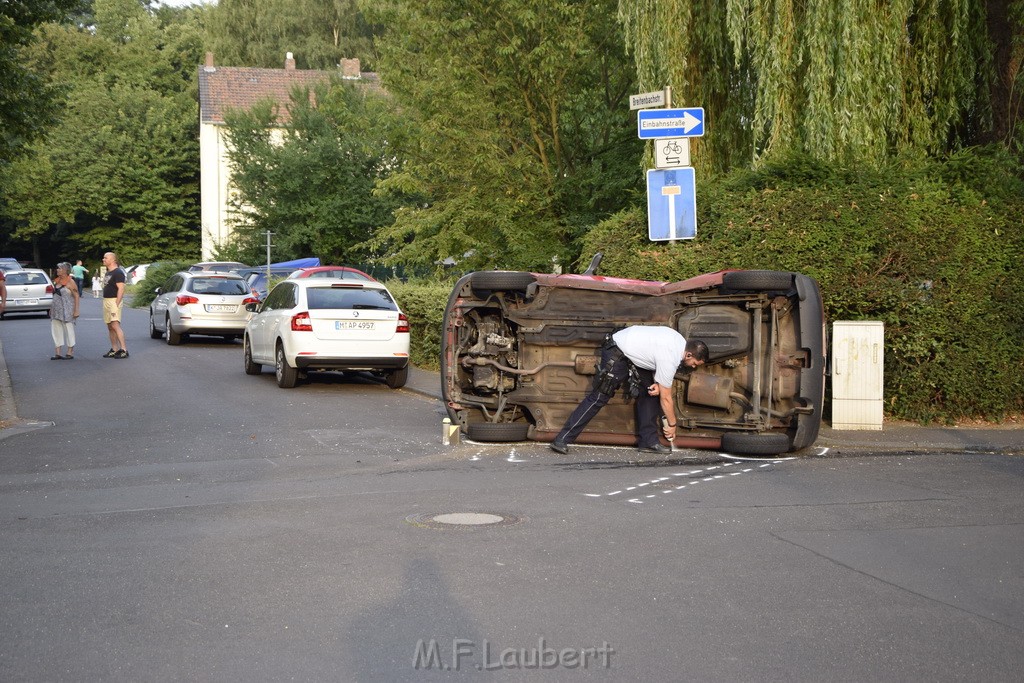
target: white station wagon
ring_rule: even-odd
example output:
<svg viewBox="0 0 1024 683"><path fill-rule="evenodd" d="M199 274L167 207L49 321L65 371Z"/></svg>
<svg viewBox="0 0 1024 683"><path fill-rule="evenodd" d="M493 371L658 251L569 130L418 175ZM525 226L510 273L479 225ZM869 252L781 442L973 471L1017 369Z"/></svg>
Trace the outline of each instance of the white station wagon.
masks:
<svg viewBox="0 0 1024 683"><path fill-rule="evenodd" d="M261 374L262 365L273 365L278 385L283 388L294 387L302 371L369 371L384 378L390 388L404 387L408 377L410 338L408 321L385 286L379 282L315 278L282 281L275 287L261 304L251 304L246 307L253 314L244 331L244 370L249 375Z"/></svg>

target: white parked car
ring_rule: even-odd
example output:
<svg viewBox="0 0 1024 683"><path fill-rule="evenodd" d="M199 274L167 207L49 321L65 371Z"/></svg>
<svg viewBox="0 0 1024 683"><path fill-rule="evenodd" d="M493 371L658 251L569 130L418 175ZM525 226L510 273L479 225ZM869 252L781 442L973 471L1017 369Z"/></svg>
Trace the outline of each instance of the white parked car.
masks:
<svg viewBox="0 0 1024 683"><path fill-rule="evenodd" d="M51 307L54 290L53 284L46 272L40 269L23 269L6 272L6 309L4 313L0 314L0 318L10 314L36 312L47 313Z"/></svg>
<svg viewBox="0 0 1024 683"><path fill-rule="evenodd" d="M239 338L243 333L249 313L244 306L259 300L252 296L245 282L240 276L229 273L199 272L179 272L169 278L165 284L157 289L157 295L149 308L149 326L151 338L158 339L166 335L167 344L178 345L189 335L221 336L227 339Z"/></svg>
<svg viewBox="0 0 1024 683"><path fill-rule="evenodd" d="M145 279L147 271L151 264L141 264L132 266L126 269L126 273L128 280L128 284L137 284Z"/></svg>
<svg viewBox="0 0 1024 683"><path fill-rule="evenodd" d="M302 371L370 371L384 378L390 388L404 387L408 377L410 338L408 321L383 283L369 281L311 278L284 281L276 285L262 303L246 306L254 314L246 326L243 340L245 373L252 375L261 374L263 364L274 366L278 385L283 388L294 387Z"/></svg>

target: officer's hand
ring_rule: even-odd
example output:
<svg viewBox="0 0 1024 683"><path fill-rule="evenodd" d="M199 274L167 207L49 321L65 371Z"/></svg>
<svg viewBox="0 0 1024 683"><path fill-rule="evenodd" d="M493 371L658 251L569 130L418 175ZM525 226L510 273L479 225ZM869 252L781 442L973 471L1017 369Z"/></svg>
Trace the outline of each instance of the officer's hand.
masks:
<svg viewBox="0 0 1024 683"><path fill-rule="evenodd" d="M651 396L658 396L660 393L660 386L657 382L648 387L648 394Z"/></svg>

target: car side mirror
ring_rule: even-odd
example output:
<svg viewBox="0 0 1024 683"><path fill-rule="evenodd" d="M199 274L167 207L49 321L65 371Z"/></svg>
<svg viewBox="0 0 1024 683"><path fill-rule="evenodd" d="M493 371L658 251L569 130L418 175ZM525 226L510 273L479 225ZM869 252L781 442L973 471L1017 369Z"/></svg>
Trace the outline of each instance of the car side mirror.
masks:
<svg viewBox="0 0 1024 683"><path fill-rule="evenodd" d="M245 305L245 310L249 312L253 312L253 313L257 312L261 305L260 303L249 303Z"/></svg>
<svg viewBox="0 0 1024 683"><path fill-rule="evenodd" d="M160 287L156 287L154 290L154 292L158 295L160 295L162 292L162 288Z"/></svg>

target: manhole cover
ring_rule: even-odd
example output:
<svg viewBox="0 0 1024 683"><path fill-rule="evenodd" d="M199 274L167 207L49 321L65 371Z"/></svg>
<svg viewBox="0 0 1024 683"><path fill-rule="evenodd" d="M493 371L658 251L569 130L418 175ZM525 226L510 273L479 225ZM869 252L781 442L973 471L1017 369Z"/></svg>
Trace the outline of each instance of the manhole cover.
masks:
<svg viewBox="0 0 1024 683"><path fill-rule="evenodd" d="M425 513L413 515L406 518L407 522L419 527L435 529L463 529L486 528L498 526L506 526L518 523L522 518L504 513L458 512L451 513Z"/></svg>

